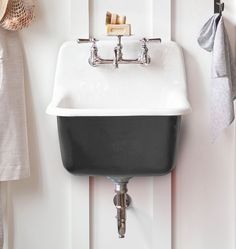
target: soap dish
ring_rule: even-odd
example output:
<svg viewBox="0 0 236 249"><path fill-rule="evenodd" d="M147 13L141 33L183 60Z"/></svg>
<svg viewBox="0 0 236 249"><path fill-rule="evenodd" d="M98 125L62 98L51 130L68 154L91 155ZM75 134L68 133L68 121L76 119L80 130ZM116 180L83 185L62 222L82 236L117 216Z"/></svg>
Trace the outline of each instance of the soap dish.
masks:
<svg viewBox="0 0 236 249"><path fill-rule="evenodd" d="M131 25L129 24L107 24L106 27L106 32L108 36L131 36Z"/></svg>

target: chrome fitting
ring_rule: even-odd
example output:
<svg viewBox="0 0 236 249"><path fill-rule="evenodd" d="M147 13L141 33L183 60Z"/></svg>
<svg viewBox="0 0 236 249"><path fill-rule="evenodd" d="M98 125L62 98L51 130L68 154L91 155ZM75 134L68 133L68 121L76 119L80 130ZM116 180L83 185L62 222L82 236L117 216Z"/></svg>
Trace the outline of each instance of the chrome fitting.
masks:
<svg viewBox="0 0 236 249"><path fill-rule="evenodd" d="M114 197L113 202L116 207L117 211L116 220L117 218L117 226L118 230L119 238L123 238L125 237L126 229L126 210L130 205L131 201L131 197L126 193L128 192L127 185L131 177L107 177L110 179L114 182L115 186L115 191L116 195Z"/></svg>
<svg viewBox="0 0 236 249"><path fill-rule="evenodd" d="M92 43L92 46L90 50L90 56L88 60L89 64L94 67L101 64L113 64L115 68L119 68L119 64L134 64L147 65L151 63L151 58L148 53L148 49L147 44L149 42L161 42L161 38L152 38L150 39L144 38L140 40L141 44L141 51L137 59L124 59L123 56L122 50L123 48L121 40L123 36L119 35L118 37L117 35L118 41L118 42L115 48L114 49L114 58L112 59L105 59L101 58L98 54L98 49L96 44L97 40L95 38L83 39L78 39L77 42L80 43Z"/></svg>

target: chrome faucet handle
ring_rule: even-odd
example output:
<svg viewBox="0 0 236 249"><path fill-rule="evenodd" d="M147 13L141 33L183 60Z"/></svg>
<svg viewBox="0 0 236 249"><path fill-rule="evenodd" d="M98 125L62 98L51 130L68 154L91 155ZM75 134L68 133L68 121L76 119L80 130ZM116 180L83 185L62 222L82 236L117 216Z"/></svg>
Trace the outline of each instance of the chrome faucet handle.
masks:
<svg viewBox="0 0 236 249"><path fill-rule="evenodd" d="M81 44L86 43L92 43L92 45L90 49L90 56L88 60L89 64L94 67L98 66L97 65L97 61L99 60L97 44L95 43L99 40L97 40L94 38L79 38L78 40L77 38L77 43Z"/></svg>
<svg viewBox="0 0 236 249"><path fill-rule="evenodd" d="M161 38L150 38L146 40L148 41L146 42L161 42Z"/></svg>
<svg viewBox="0 0 236 249"><path fill-rule="evenodd" d="M142 45L142 46L146 46L146 44L148 41L148 39L144 37L144 39L143 37L140 41Z"/></svg>
<svg viewBox="0 0 236 249"><path fill-rule="evenodd" d="M143 45L146 45L147 42L161 42L161 38L144 38L146 37L143 38L140 40Z"/></svg>
<svg viewBox="0 0 236 249"><path fill-rule="evenodd" d="M78 40L77 38L77 43L96 43L98 40L95 38L79 38Z"/></svg>
<svg viewBox="0 0 236 249"><path fill-rule="evenodd" d="M149 57L148 50L149 52L147 45L148 39L146 38L144 38L140 40L141 42L141 50L140 54L138 58L138 61L142 63L143 65L147 65L150 64L151 60L150 55Z"/></svg>

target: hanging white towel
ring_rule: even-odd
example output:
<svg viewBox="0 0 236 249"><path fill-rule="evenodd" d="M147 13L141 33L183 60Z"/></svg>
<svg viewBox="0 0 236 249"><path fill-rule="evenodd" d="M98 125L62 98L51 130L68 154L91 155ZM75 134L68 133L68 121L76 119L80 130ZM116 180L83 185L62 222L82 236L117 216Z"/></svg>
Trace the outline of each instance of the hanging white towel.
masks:
<svg viewBox="0 0 236 249"><path fill-rule="evenodd" d="M200 33L198 40L199 45L204 49L209 52L212 52L214 46L214 42L217 28L218 23L221 16L219 15L221 14L214 14L204 25L201 30Z"/></svg>
<svg viewBox="0 0 236 249"><path fill-rule="evenodd" d="M29 162L28 151L27 130L25 106L25 98L24 77L23 62L22 49L17 32L6 31L0 27L0 181L5 181L21 179L29 176Z"/></svg>
<svg viewBox="0 0 236 249"><path fill-rule="evenodd" d="M212 62L212 70L211 105L211 127L212 139L214 142L222 131L231 124L234 119L234 107L233 100L235 99L236 93L235 88L236 84L235 75L235 65L233 61L231 48L227 32L224 25L224 21L222 16L216 13L203 27L201 31L200 36L198 40L200 46L206 50L213 53Z"/></svg>

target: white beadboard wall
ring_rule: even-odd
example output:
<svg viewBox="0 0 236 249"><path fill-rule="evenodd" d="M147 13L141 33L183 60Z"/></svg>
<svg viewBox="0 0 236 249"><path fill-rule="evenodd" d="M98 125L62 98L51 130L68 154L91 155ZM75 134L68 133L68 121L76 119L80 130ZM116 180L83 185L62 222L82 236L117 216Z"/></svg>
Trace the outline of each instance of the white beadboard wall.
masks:
<svg viewBox="0 0 236 249"><path fill-rule="evenodd" d="M234 124L219 138L215 144L211 144L209 140L209 112L211 60L211 55L198 47L196 40L200 29L203 24L212 13L213 9L213 0L176 0L173 2L172 15L172 38L178 42L183 47L184 51L187 68L187 74L189 86L189 94L193 110L193 114L186 118L183 125L183 130L181 148L176 172L173 175L173 233L174 249L197 249L201 248L208 249L212 248L217 249L231 249L235 248L235 155L235 139ZM236 1L225 0L225 10L224 15L232 45L235 50L236 42L235 37L236 31Z"/></svg>
<svg viewBox="0 0 236 249"><path fill-rule="evenodd" d="M234 125L226 131L213 146L209 139L209 101L211 56L199 48L196 42L198 32L204 22L213 13L213 0L172 0L170 17L170 0L136 0L126 1L90 0L90 6L87 0L42 0L37 2L38 7L37 20L31 27L21 33L27 63L26 72L26 86L31 166L32 178L8 184L8 226L6 249L106 249L110 248L163 249L235 249L235 154ZM129 191L135 200L128 214L127 240L117 240L116 230L115 209L112 204L113 186L106 178L98 177L89 179L85 177L72 177L63 169L60 156L55 118L45 115L45 109L51 98L57 53L62 42L80 35L85 37L89 32L100 38L104 33L103 25L104 13L107 9L126 14L134 28L133 32L138 36L149 35L160 35L166 39L171 35L184 49L189 87L189 94L194 113L183 119L182 135L176 172L172 175L172 242L171 237L170 176L155 178L136 178L130 182ZM224 14L226 18L231 41L235 48L236 2L229 0L225 0L226 9ZM170 32L170 19L172 26L172 32Z"/></svg>

